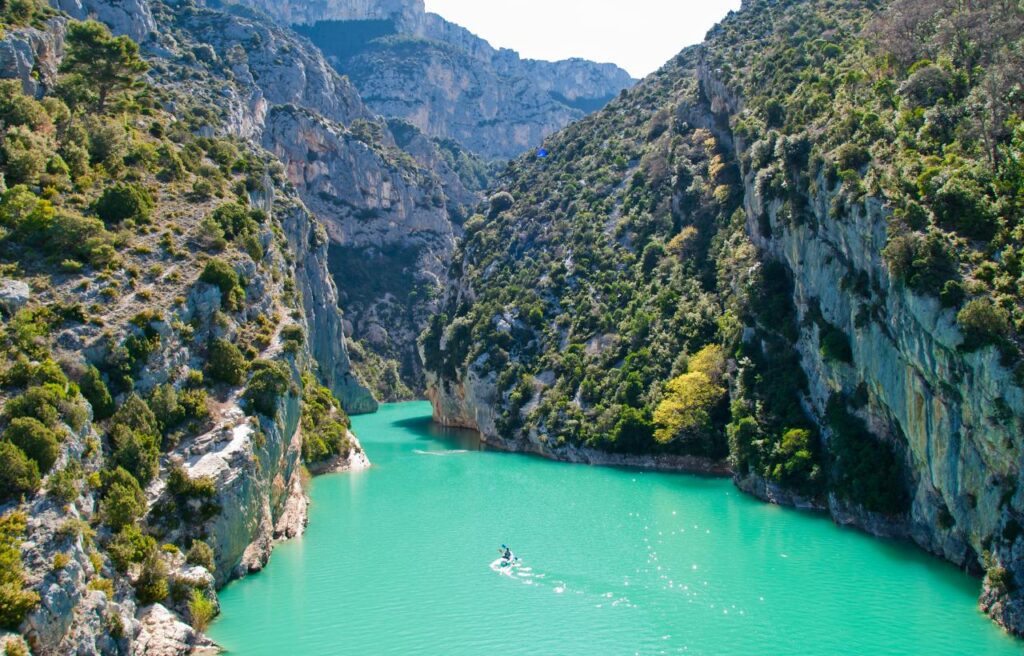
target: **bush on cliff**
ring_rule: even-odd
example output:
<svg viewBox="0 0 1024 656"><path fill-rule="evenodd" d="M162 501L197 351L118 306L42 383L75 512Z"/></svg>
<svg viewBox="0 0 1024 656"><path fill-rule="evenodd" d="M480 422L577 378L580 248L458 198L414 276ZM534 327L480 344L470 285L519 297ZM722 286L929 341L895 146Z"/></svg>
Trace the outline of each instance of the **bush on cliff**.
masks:
<svg viewBox="0 0 1024 656"><path fill-rule="evenodd" d="M303 458L306 463L315 463L323 461L334 456L347 456L351 448L351 444L348 438L349 418L342 409L340 403L330 390L320 385L312 375L307 374L303 379L302 415L301 421L303 440L302 450Z"/></svg>
<svg viewBox="0 0 1024 656"><path fill-rule="evenodd" d="M215 381L234 386L244 383L246 373L248 369L248 365L240 350L232 343L219 337L210 343L205 373Z"/></svg>
<svg viewBox="0 0 1024 656"><path fill-rule="evenodd" d="M147 605L160 602L167 598L170 591L167 575L167 566L161 557L159 551L153 548L146 556L142 562L140 574L134 585L138 600L141 605Z"/></svg>
<svg viewBox="0 0 1024 656"><path fill-rule="evenodd" d="M132 524L144 514L146 509L146 498L137 480L125 468L119 467L115 470L104 472L103 478L103 493L100 505L101 515L105 523L115 530L119 530Z"/></svg>
<svg viewBox="0 0 1024 656"><path fill-rule="evenodd" d="M95 366L89 366L79 383L82 394L92 407L95 420L101 421L112 416L115 409L114 403L108 388L102 379L101 374Z"/></svg>
<svg viewBox="0 0 1024 656"><path fill-rule="evenodd" d="M33 417L20 417L11 421L3 435L3 439L18 447L32 460L37 464L42 475L47 475L60 454L60 441L56 433Z"/></svg>
<svg viewBox="0 0 1024 656"><path fill-rule="evenodd" d="M0 442L0 502L6 502L34 492L40 487L40 474L37 464L28 458L20 448L8 442Z"/></svg>
<svg viewBox="0 0 1024 656"><path fill-rule="evenodd" d="M199 539L194 539L186 555L186 560L188 564L202 566L212 573L216 571L215 558L215 554L212 548L204 541Z"/></svg>
<svg viewBox="0 0 1024 656"><path fill-rule="evenodd" d="M985 298L979 298L970 301L957 313L957 322L965 337L964 348L968 350L973 350L990 345L999 344L1010 335L1010 318L1008 312Z"/></svg>
<svg viewBox="0 0 1024 656"><path fill-rule="evenodd" d="M25 577L21 559L20 544L27 525L27 519L23 512L10 512L0 520L0 628L16 631L26 616L39 602L39 597L35 592L25 589Z"/></svg>
<svg viewBox="0 0 1024 656"><path fill-rule="evenodd" d="M146 189L136 184L128 183L120 183L106 189L97 201L94 208L98 216L108 225L115 225L127 220L131 220L137 223L144 223L148 221L155 205L153 198Z"/></svg>
<svg viewBox="0 0 1024 656"><path fill-rule="evenodd" d="M251 365L253 373L244 393L244 397L254 411L265 416L275 416L279 399L290 390L291 377L287 365L278 361L258 360Z"/></svg>

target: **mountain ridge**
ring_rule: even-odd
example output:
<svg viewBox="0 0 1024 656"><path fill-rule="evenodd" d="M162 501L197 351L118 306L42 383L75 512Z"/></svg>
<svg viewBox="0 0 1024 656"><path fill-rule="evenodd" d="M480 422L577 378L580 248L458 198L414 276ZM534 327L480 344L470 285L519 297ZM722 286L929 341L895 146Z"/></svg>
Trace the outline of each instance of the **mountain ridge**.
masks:
<svg viewBox="0 0 1024 656"><path fill-rule="evenodd" d="M386 117L405 119L433 138L452 138L475 153L491 159L508 159L533 147L548 134L604 104L636 81L614 64L600 64L577 58L556 62L522 59L513 49L494 49L487 41L436 14L426 12L422 2L386 3L330 2L297 9L293 5L254 0L234 0L238 4L262 11L284 25L291 25L328 54L337 69L351 78L370 108Z"/></svg>

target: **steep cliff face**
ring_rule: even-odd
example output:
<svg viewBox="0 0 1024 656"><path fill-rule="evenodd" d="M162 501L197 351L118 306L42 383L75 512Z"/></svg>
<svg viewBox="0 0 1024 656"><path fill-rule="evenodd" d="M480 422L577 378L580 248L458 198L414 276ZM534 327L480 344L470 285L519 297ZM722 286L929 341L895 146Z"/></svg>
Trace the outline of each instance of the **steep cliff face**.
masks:
<svg viewBox="0 0 1024 656"><path fill-rule="evenodd" d="M422 1L374 3L336 1L303 5L243 0L239 2L266 13L283 25L293 25L326 53L338 70L350 77L368 106L384 116L404 119L431 137L453 139L475 153L491 159L512 157L536 145L547 135L607 103L617 92L634 84L628 73L615 66L577 59L560 62L523 61L513 50L496 50L484 40L437 15L425 13Z"/></svg>
<svg viewBox="0 0 1024 656"><path fill-rule="evenodd" d="M982 608L1015 633L1022 630L1020 458L1024 411L1020 364L1019 232L1021 180L1015 172L1022 141L971 107L982 96L997 116L1019 116L1023 107L1004 87L970 87L1020 69L997 53L1017 48L1021 11L994 2L953 13L951 24L981 18L1007 30L966 35L992 56L965 86L935 91L937 81L954 79L961 64L912 66L923 55L946 56L940 3L907 1L878 12L854 2L824 10L813 2L751 3L710 32L705 45L687 51L594 117L548 139L549 158L525 157L511 164L486 215L468 222L442 315L433 323L422 347L437 421L476 429L497 445L573 460L582 449L643 455L673 452L727 458L739 488L770 501L825 510L838 522L907 540L985 577ZM888 62L870 82L850 72L866 62ZM899 29L920 18L912 39ZM937 154L951 147L962 154L942 160Z"/></svg>
<svg viewBox="0 0 1024 656"><path fill-rule="evenodd" d="M858 412L873 433L896 446L908 463L911 504L907 516L895 520L860 509L830 494L828 506L835 519L880 534L906 538L961 566L978 572L984 565L979 554L990 549L1010 563L1015 561L1015 541L1000 539L1016 521L1021 472L1015 463L1024 445L1024 391L995 346L966 353L955 309L943 307L937 298L918 295L893 279L882 256L891 234L892 212L881 197L851 203L838 182L831 185L822 174L814 183L817 190L808 194L813 220L796 226L785 219L782 199L766 199L753 170L743 177L749 234L765 257L785 262L793 275L793 296L802 326L796 346L809 381L808 407L822 427L826 446L830 435L826 413L832 397L866 395ZM827 359L821 346L824 333L812 317L819 313L826 323L848 335L852 353L848 363ZM702 87L714 107L735 108L736 102L704 66L701 70ZM870 281L851 294L851 280ZM750 145L740 139L735 146L740 154Z"/></svg>
<svg viewBox="0 0 1024 656"><path fill-rule="evenodd" d="M413 37L398 36L376 41L354 56L338 64L338 68L351 78L368 104L383 115L403 118L432 136L454 139L472 151L490 158L513 157L540 143L545 136L584 115L583 111L560 102L524 75L512 77L500 73L458 48L446 43Z"/></svg>
<svg viewBox="0 0 1024 656"><path fill-rule="evenodd" d="M156 13L165 30L161 46L195 60L183 69L168 67L164 80L180 89L191 85L181 77L180 70L197 70L224 82L210 97L211 106L221 107L225 126L235 135L258 140L285 164L287 175L305 203L327 228L332 254L329 262L346 312L345 335L376 354L373 365L393 368L402 379L379 385L374 391L383 398L394 398L406 384L421 390L422 378L414 341L434 307L439 277L449 263L459 222L478 201L483 181L466 172L483 168L465 153L453 156L450 148L426 138L410 125L396 126L397 136L363 104L354 86L327 63L320 51L288 30L243 7L231 13L185 5ZM357 412L372 406L343 397L346 407ZM382 267L399 269L384 282L375 273ZM373 371L364 370L364 379L373 379Z"/></svg>
<svg viewBox="0 0 1024 656"><path fill-rule="evenodd" d="M21 80L25 94L38 95L48 86L52 86L56 81L57 71L62 55L63 39L66 22L64 18L52 18L47 23L46 29L26 28L6 34L0 41L0 78Z"/></svg>
<svg viewBox="0 0 1024 656"><path fill-rule="evenodd" d="M234 63L242 82L223 86L226 77L198 74L186 84L172 61L199 43L174 28L147 39L152 72L137 92L159 94L167 106L151 105L144 121L135 105L114 121L84 101L69 108L52 96L69 21L59 16L38 27L5 26L0 53L15 53L0 73L19 82L26 93L45 97L46 106L16 92L18 84L4 81L9 98L66 127L74 125L82 148L102 128L116 146L105 167L97 167L85 185L80 173L49 179L56 186L44 206L27 185L7 190L0 202L6 210L13 194L31 206L53 209L59 223L45 238L5 239L0 258L27 268L23 280L4 279L2 348L6 362L0 399L5 435L14 419L58 435L56 455L14 498L5 487L3 503L5 531L24 513L24 525L4 539L4 576L12 580L10 598L25 608L19 631L36 654L203 654L217 651L202 634L202 614L217 612L216 587L267 564L275 540L297 536L305 527L304 463L335 471L369 466L356 437L338 425L346 421L331 392L356 413L376 410L376 400L354 377L346 347L338 291L328 267L328 234L284 174L284 167L256 142L273 102L302 101L347 121L366 114L353 91L346 95L335 72L300 53L283 63L305 73L285 80L256 55ZM101 220L91 213L95 198L109 188L131 189L142 202L134 219ZM164 25L169 10L160 4L140 15L128 3L87 9L111 19L113 29L133 34L131 16ZM128 143L161 156L163 164L126 159ZM41 422L14 399L45 395ZM22 320L33 327L30 341L19 340L9 328ZM0 165L0 181L25 181L14 177L7 156ZM273 41L275 34L241 30L233 36ZM74 189L90 199L67 205L64 195ZM54 150L65 145L54 136L37 146ZM266 77L267 95L253 84L252 73ZM241 223L217 222L230 212ZM47 252L60 248L60 267ZM25 375L9 376L15 361ZM198 53L218 59L209 46ZM63 109L50 118L44 107ZM315 396L320 415L309 410Z"/></svg>
<svg viewBox="0 0 1024 656"><path fill-rule="evenodd" d="M423 0L317 0L310 2L274 2L270 0L227 0L226 4L232 3L243 4L256 8L286 25L303 25L326 21L348 21L391 20L413 28L420 24L425 13Z"/></svg>

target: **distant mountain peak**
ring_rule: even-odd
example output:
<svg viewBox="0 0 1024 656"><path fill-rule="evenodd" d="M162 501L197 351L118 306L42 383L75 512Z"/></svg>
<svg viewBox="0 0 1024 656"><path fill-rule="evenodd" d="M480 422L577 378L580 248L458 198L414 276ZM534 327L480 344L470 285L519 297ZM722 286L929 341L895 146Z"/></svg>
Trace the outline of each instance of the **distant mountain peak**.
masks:
<svg viewBox="0 0 1024 656"><path fill-rule="evenodd" d="M507 159L527 151L553 132L598 109L637 81L615 64L599 64L578 57L557 62L523 59L515 50L493 47L488 41L434 13L427 13L422 0L314 0L310 2L263 0L223 0L228 4L240 4L265 13L279 23L293 28L319 46L337 70L350 78L371 110L387 117L404 119L432 137L452 139L476 154L492 159Z"/></svg>

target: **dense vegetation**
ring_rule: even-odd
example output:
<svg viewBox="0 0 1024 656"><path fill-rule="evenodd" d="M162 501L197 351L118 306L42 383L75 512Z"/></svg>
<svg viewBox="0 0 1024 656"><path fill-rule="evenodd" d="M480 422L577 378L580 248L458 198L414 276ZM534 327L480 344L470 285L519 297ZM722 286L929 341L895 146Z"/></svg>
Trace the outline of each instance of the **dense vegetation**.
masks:
<svg viewBox="0 0 1024 656"><path fill-rule="evenodd" d="M816 201L827 192L829 220L849 221L874 198L891 214L883 260L894 285L938 300L957 319L966 352L994 345L1022 380L1022 163L1024 95L1021 91L1024 10L1017 3L902 0L891 2L751 2L710 31L705 45L687 51L600 113L569 128L546 142L547 157L531 155L510 163L488 205L468 221L445 308L421 338L428 367L451 392L470 375L495 382L501 416L497 428L505 438L526 438L554 447L568 443L612 451L728 456L739 477L753 475L819 499L827 489L867 510L899 515L908 509L908 478L900 438L873 436L862 418L867 392L838 393L813 417L800 402L810 393L796 343L812 338L826 367L854 366L852 338L825 318L813 298L795 308L791 272L750 242L771 240L776 214L784 229L816 225ZM858 322L883 321L880 281L852 269L842 288L863 301ZM774 215L748 216L743 196L761 198ZM717 351L726 364L708 364Z"/></svg>
<svg viewBox="0 0 1024 656"><path fill-rule="evenodd" d="M301 403L308 462L348 453L347 420L337 400L315 378L306 348L291 259L280 223L250 205L251 194L270 184L284 186L280 165L242 141L205 135L209 114L190 99L154 82L135 42L114 36L100 23L70 21L59 79L40 98L26 94L18 81L0 80L0 279L7 290L26 282L26 291L4 305L0 344L5 364L0 371L0 503L18 506L0 519L0 625L15 630L40 599L25 584L18 544L27 532L36 549L60 548L53 561L54 572L69 566L72 549L83 549L91 565L82 575L90 589L104 592L112 603L128 581L141 604L164 602L204 629L217 609L206 582L181 575L185 562L215 571L219 547L206 533L208 522L222 511L213 477L191 475L180 448L215 439L224 426L224 409L237 404L250 416L230 420L253 425L255 451L264 447L261 425L273 425L285 396ZM30 1L0 2L0 16L7 29L36 24L55 13ZM61 509L59 530L39 527L51 502ZM112 609L109 629L115 635L121 620ZM55 532L53 544L38 541Z"/></svg>
<svg viewBox="0 0 1024 656"><path fill-rule="evenodd" d="M893 213L884 257L892 276L916 292L940 298L944 305L958 310L968 350L995 343L1009 366L1020 364L1020 336L1024 326L1024 298L1021 294L1022 201L1021 152L1024 145L1021 36L1024 31L1024 12L1018 4L993 0L967 4L940 0L900 0L888 4L833 1L816 4L816 11L798 11L802 3L783 3L775 12L747 12L743 20L726 20L709 34L706 62L726 84L742 93L748 107L734 123L734 133L746 142L741 161L767 195L782 200L791 222L807 221L807 201L822 187L842 189L832 210L840 219L867 196L882 198Z"/></svg>
<svg viewBox="0 0 1024 656"><path fill-rule="evenodd" d="M535 430L538 439L556 445L566 442L632 453L669 452L721 456L727 451L724 426L728 418L718 364L708 365L705 347L720 344L724 332L734 340L740 306L731 290L736 283L743 287L754 253L744 234L739 172L725 145L708 130L674 117L697 105L700 96L691 74L696 55L692 52L624 96L604 112L569 128L547 142L548 158L531 157L511 163L485 211L466 222L466 238L454 272L460 285L477 293L473 305L457 289L423 338L427 367L450 381L471 362L486 376L493 371L499 392L507 402L500 429L509 436Z"/></svg>

